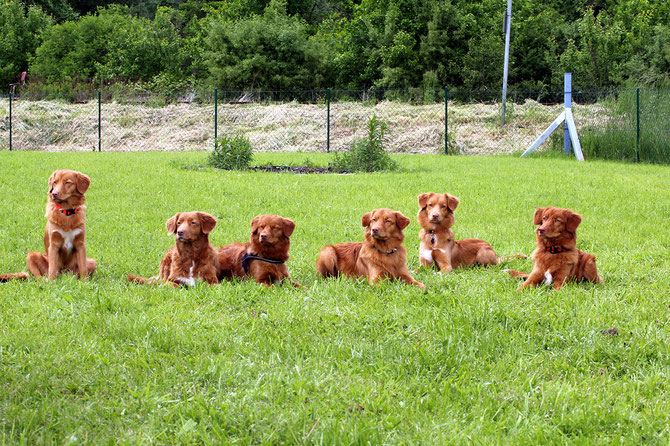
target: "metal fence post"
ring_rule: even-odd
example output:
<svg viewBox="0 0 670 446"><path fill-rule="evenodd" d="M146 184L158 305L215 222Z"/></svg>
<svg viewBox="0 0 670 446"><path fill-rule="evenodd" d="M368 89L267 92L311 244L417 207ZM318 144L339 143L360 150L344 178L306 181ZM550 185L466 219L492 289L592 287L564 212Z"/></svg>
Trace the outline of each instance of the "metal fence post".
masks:
<svg viewBox="0 0 670 446"><path fill-rule="evenodd" d="M9 150L12 151L12 105L13 93L14 92L10 91L9 96Z"/></svg>
<svg viewBox="0 0 670 446"><path fill-rule="evenodd" d="M216 149L217 140L218 136L218 88L215 88L214 95L214 105L215 109L214 112L214 149Z"/></svg>
<svg viewBox="0 0 670 446"><path fill-rule="evenodd" d="M637 162L640 163L640 88L636 88L636 122L637 126L636 133L636 150Z"/></svg>
<svg viewBox="0 0 670 446"><path fill-rule="evenodd" d="M327 87L327 153L331 152L330 151L330 107L331 93L331 89Z"/></svg>
<svg viewBox="0 0 670 446"><path fill-rule="evenodd" d="M102 91L98 90L98 152L101 152L101 92Z"/></svg>
<svg viewBox="0 0 670 446"><path fill-rule="evenodd" d="M444 131L445 135L444 146L444 151L448 156L448 88L446 85L444 88L445 111L445 126Z"/></svg>

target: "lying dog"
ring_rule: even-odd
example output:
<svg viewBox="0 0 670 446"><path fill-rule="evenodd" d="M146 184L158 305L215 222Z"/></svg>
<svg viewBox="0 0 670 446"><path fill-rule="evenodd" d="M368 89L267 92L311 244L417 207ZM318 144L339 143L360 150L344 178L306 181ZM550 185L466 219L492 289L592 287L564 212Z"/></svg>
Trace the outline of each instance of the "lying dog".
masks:
<svg viewBox="0 0 670 446"><path fill-rule="evenodd" d="M362 242L350 242L326 246L320 251L316 264L316 268L319 274L324 277L336 277L342 274L353 277L365 277L371 285L383 278L398 279L425 289L425 285L417 281L412 277L406 265L406 250L402 243L404 239L403 229L409 225L410 219L399 212L388 209L377 209L362 216L362 225L365 229L364 234L366 239Z"/></svg>
<svg viewBox="0 0 670 446"><path fill-rule="evenodd" d="M279 283L286 279L295 287L299 288L300 284L291 280L285 262L289 259L290 237L294 231L296 225L292 220L276 215L262 215L253 218L251 222L251 236L247 243L237 242L220 247L218 251L218 258L220 267L218 276L221 280L236 277L253 277L256 282L264 284L268 286Z"/></svg>
<svg viewBox="0 0 670 446"><path fill-rule="evenodd" d="M534 267L530 274L509 270L508 273L513 276L526 279L518 290L531 286L536 286L543 282L548 285L552 285L556 289L560 289L565 282L570 280L581 281L585 280L595 283L603 283L603 278L598 275L594 255L586 253L576 249L576 230L582 220L581 215L575 213L571 210L552 207L545 207L536 209L534 216L534 224L539 226L536 230L536 241L537 247L533 253Z"/></svg>
<svg viewBox="0 0 670 446"><path fill-rule="evenodd" d="M37 252L29 252L27 256L27 268L34 277L39 278L45 276L50 280L56 279L62 271L69 271L84 279L94 272L96 265L95 259L86 258L85 237L85 231L86 209L84 205L86 200L84 195L90 185L90 178L82 173L71 170L56 170L50 177L48 181L49 188L47 196L46 214L47 220L44 236L45 253ZM27 273L13 273L0 276L0 282L15 279L25 279L29 277Z"/></svg>
<svg viewBox="0 0 670 446"><path fill-rule="evenodd" d="M454 234L451 228L455 223L454 212L459 203L458 198L447 194L439 194L431 192L418 195L419 206L418 221L422 228L419 233L420 245L420 265L427 268L435 266L443 273L449 273L455 268L477 265L487 266L496 265L501 261L510 258L525 258L524 254L504 257L498 257L489 243L483 240L471 239L455 240Z"/></svg>
<svg viewBox="0 0 670 446"><path fill-rule="evenodd" d="M202 212L188 212L176 214L166 221L166 227L169 234L175 234L175 246L168 249L161 262L158 277L144 278L128 274L128 280L133 282L155 284L163 282L176 286L180 285L195 286L195 278L199 278L210 284L218 284L217 276L219 265L216 251L209 240L209 235L216 225L217 221L212 215Z"/></svg>

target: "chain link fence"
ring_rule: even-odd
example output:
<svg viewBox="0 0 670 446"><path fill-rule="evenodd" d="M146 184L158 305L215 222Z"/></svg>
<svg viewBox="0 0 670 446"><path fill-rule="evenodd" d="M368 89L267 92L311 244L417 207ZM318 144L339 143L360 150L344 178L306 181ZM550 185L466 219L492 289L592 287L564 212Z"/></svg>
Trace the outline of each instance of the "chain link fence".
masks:
<svg viewBox="0 0 670 446"><path fill-rule="evenodd" d="M384 142L388 151L399 153L441 153L475 155L524 152L559 114L563 107L563 92L508 92L504 126L502 123L501 91L492 90L446 89L374 90L239 91L201 91L168 95L144 92L101 92L62 99L30 96L0 97L0 149L65 151L208 151L213 149L215 136L246 136L255 151L266 152L286 151L323 152L346 150L356 139L366 136L368 120L374 115L389 126ZM670 128L667 124L670 113L670 91L633 89L606 91L574 91L572 108L585 156L637 161L670 162ZM563 150L563 132L556 131L540 150Z"/></svg>

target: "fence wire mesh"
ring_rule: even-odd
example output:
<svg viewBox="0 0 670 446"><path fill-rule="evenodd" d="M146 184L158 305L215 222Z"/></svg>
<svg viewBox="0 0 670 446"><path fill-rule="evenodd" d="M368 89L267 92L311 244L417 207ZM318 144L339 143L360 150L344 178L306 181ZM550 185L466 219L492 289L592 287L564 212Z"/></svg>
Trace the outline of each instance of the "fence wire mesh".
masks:
<svg viewBox="0 0 670 446"><path fill-rule="evenodd" d="M194 151L213 150L215 136L246 136L255 151L291 151L318 152L347 150L355 140L366 136L367 122L373 115L388 125L384 145L390 152L419 153L483 154L519 153L526 149L560 113L563 107L563 91L508 92L505 113L505 124L502 125L501 91L491 90L439 89L432 90L415 89L408 90L209 91L189 92L168 95L143 92L101 92L99 96L79 94L69 98L25 97L19 95L11 100L11 129L9 96L0 97L0 149L9 149L11 132L11 150ZM670 162L670 128L667 124L670 113L670 92L661 90L574 91L572 108L585 156L629 160ZM563 150L563 131L556 131L540 150Z"/></svg>

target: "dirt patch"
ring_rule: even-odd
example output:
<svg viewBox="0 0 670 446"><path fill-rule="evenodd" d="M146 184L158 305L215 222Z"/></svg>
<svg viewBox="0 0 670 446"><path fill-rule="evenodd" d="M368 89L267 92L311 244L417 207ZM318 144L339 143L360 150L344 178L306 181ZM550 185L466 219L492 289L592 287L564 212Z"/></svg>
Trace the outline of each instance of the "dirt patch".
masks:
<svg viewBox="0 0 670 446"><path fill-rule="evenodd" d="M294 166L272 165L268 165L266 166L257 166L249 167L248 170L256 171L271 172L277 173L286 172L298 174L317 174L336 173L336 171L331 168L322 168L310 166Z"/></svg>

